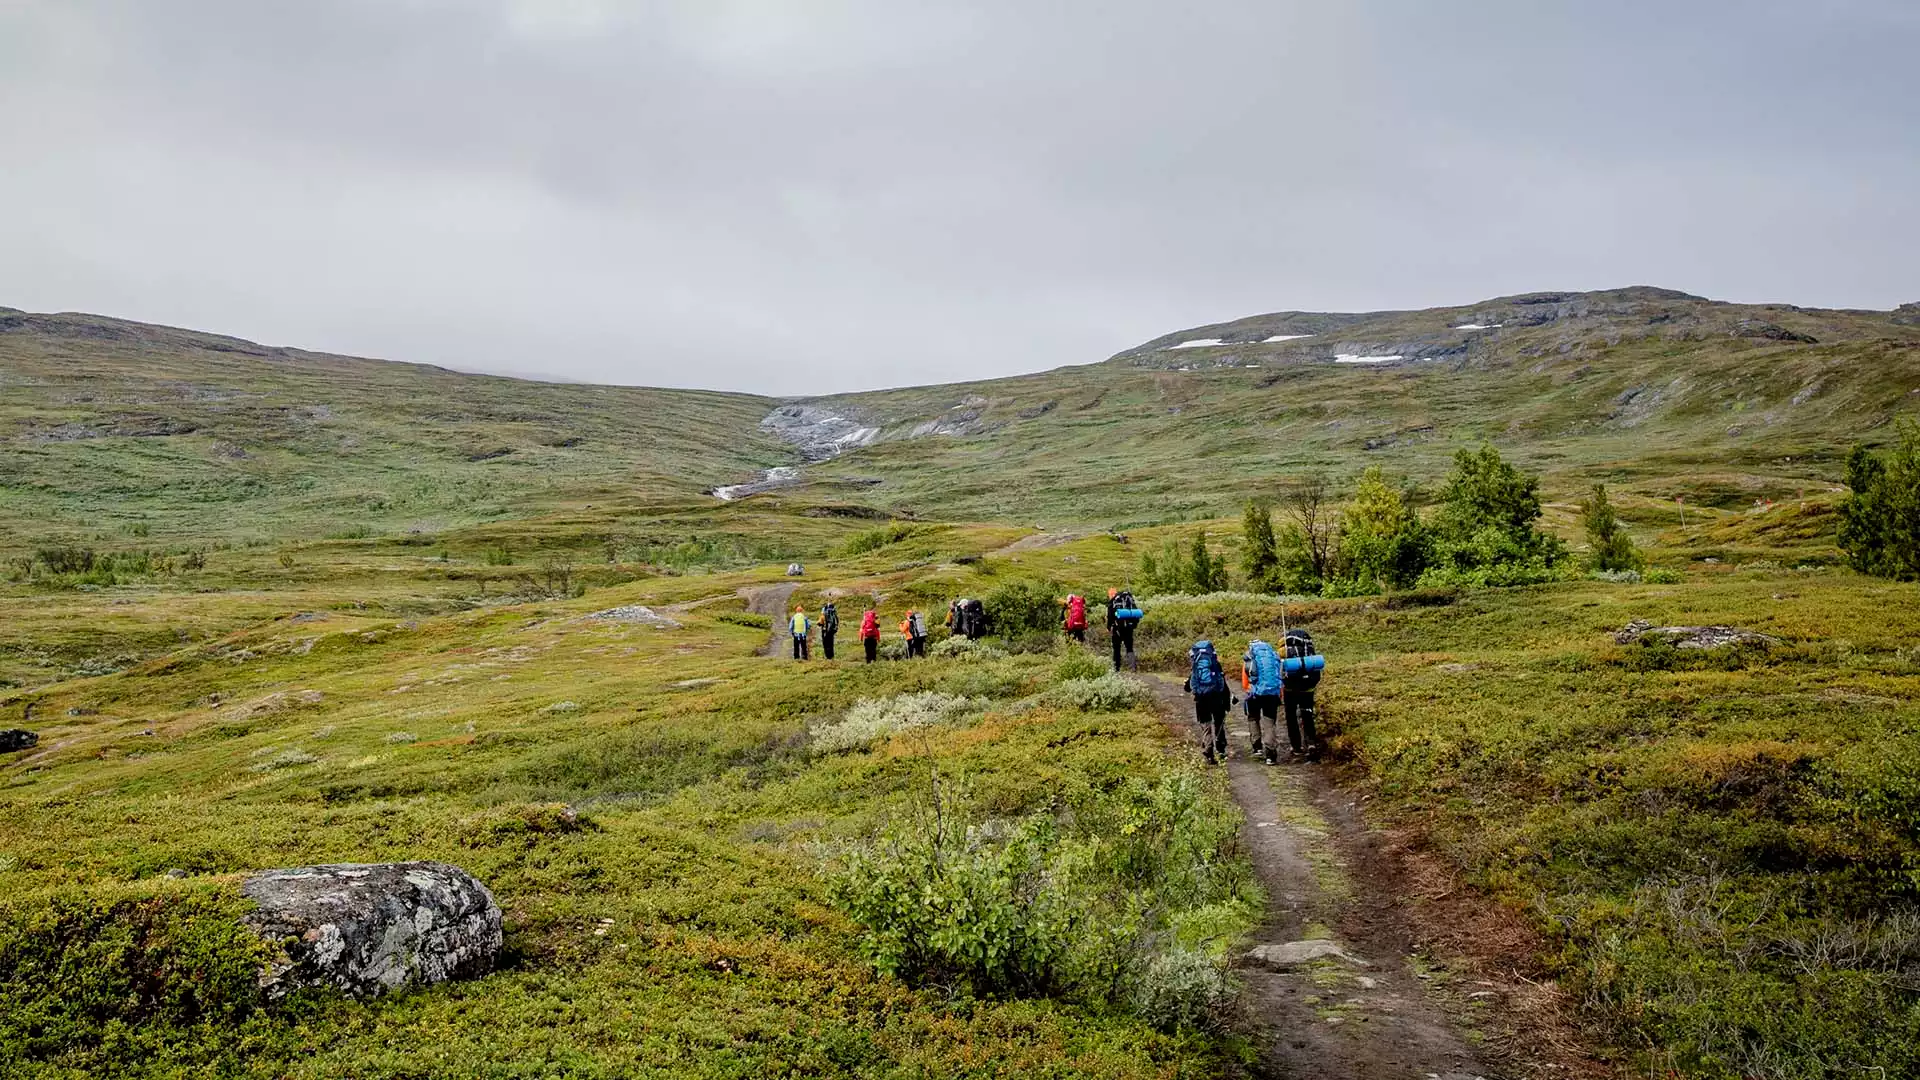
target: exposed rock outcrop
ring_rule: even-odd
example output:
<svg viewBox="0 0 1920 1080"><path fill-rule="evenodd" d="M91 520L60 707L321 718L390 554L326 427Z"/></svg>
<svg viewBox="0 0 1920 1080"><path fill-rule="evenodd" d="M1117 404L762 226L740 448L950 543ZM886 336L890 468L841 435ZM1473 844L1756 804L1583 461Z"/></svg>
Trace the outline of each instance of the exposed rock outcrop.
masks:
<svg viewBox="0 0 1920 1080"><path fill-rule="evenodd" d="M1769 647L1779 644L1779 639L1752 630L1724 625L1706 626L1673 626L1657 627L1647 620L1634 620L1613 636L1617 644L1663 641L1681 649L1708 649L1736 645L1751 645Z"/></svg>
<svg viewBox="0 0 1920 1080"><path fill-rule="evenodd" d="M247 918L248 926L284 950L261 977L268 998L278 998L303 987L330 987L356 997L371 997L412 986L490 970L503 943L502 914L486 886L459 868L433 861L380 864L337 864L264 871L247 878L240 891L258 906Z"/></svg>

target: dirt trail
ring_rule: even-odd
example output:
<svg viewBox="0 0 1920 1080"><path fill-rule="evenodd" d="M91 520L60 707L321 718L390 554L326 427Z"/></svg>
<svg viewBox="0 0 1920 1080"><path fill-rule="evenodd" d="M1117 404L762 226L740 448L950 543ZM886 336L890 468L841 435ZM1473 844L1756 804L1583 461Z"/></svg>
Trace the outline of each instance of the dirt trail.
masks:
<svg viewBox="0 0 1920 1080"><path fill-rule="evenodd" d="M760 655L772 657L787 655L790 647L786 621L791 611L790 599L798 587L798 583L785 583L741 590L741 595L747 600L747 610L753 613L767 615L771 621L769 641Z"/></svg>
<svg viewBox="0 0 1920 1080"><path fill-rule="evenodd" d="M1363 823L1319 765L1266 766L1254 760L1239 709L1230 716L1229 774L1233 796L1244 814L1243 840L1268 895L1268 910L1248 952L1268 951L1268 961L1243 961L1244 1000L1257 1037L1264 1075L1321 1080L1493 1080L1502 1075L1485 1066L1466 1038L1430 996L1410 958L1412 943L1400 905L1407 883L1366 876L1369 860L1357 860L1362 877L1355 881L1343 850L1371 842ZM1191 698L1164 676L1148 676L1164 719L1197 747ZM1352 960L1329 955L1295 964L1285 951L1308 952L1326 948L1300 944L1319 941L1339 948Z"/></svg>

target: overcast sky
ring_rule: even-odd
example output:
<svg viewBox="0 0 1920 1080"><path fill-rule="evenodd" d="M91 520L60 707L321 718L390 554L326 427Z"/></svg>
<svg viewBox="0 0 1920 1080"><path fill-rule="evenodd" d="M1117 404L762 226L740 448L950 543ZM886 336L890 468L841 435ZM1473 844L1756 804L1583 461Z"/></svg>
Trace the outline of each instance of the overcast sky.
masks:
<svg viewBox="0 0 1920 1080"><path fill-rule="evenodd" d="M1656 284L1736 300L1885 308L1920 298L1920 10L1915 0L1144 2L833 0L0 0L0 306L105 313L332 351L558 378L804 393L1003 374L1092 361L1172 329L1266 311L1425 307L1524 291Z"/></svg>

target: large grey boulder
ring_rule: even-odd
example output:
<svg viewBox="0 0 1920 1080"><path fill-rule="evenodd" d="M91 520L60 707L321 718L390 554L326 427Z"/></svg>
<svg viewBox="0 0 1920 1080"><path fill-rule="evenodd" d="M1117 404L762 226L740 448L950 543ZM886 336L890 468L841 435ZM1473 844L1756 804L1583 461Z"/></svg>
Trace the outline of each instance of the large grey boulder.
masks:
<svg viewBox="0 0 1920 1080"><path fill-rule="evenodd" d="M38 737L36 733L22 729L0 730L0 753L13 752L30 749L36 746L38 742Z"/></svg>
<svg viewBox="0 0 1920 1080"><path fill-rule="evenodd" d="M245 920L252 929L282 948L261 979L269 999L306 987L331 987L356 997L372 997L416 984L427 984L490 970L503 943L502 914L487 886L459 868L434 861L379 864L337 864L264 871L247 878L240 890L258 906Z"/></svg>
<svg viewBox="0 0 1920 1080"><path fill-rule="evenodd" d="M1752 630L1724 625L1704 626L1653 626L1649 620L1637 618L1615 633L1614 640L1619 644L1663 641L1679 649L1711 649L1735 645L1769 647L1779 644L1779 639Z"/></svg>

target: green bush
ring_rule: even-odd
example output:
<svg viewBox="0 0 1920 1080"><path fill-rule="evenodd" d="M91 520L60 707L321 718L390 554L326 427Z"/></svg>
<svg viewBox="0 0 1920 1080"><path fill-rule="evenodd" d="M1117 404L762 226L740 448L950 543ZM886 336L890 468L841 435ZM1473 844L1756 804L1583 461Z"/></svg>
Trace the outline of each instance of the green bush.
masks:
<svg viewBox="0 0 1920 1080"><path fill-rule="evenodd" d="M1062 681L1097 678L1108 673L1110 669L1108 660L1096 653L1083 649L1073 648L1055 666L1054 673L1056 678Z"/></svg>
<svg viewBox="0 0 1920 1080"><path fill-rule="evenodd" d="M1058 582L1047 580L1020 579L999 584L981 598L995 635L1012 640L1030 633L1051 633L1059 630L1062 624L1061 598L1064 594Z"/></svg>
<svg viewBox="0 0 1920 1080"><path fill-rule="evenodd" d="M916 531L916 527L909 522L894 521L859 533L848 539L842 549L843 555L854 556L869 553L910 538Z"/></svg>
<svg viewBox="0 0 1920 1080"><path fill-rule="evenodd" d="M1128 709L1147 699L1149 695L1145 686L1139 680L1114 672L1108 671L1097 676L1067 679L1048 692L1048 701L1086 712L1110 712Z"/></svg>
<svg viewBox="0 0 1920 1080"><path fill-rule="evenodd" d="M63 891L48 897L14 900L0 907L0 1075L19 1076L44 1066L67 1075L117 1075L164 1049L174 1060L210 1062L235 1056L245 1043L239 1031L253 1026L262 1005L258 981L268 947L239 924L250 904L220 886L167 883ZM207 1074L226 1072L209 1065Z"/></svg>
<svg viewBox="0 0 1920 1080"><path fill-rule="evenodd" d="M829 754L867 748L895 734L924 727L957 723L983 712L988 704L986 700L929 691L878 699L861 699L840 719L813 730L810 745L816 754Z"/></svg>
<svg viewBox="0 0 1920 1080"><path fill-rule="evenodd" d="M1920 580L1920 422L1901 420L1897 444L1882 459L1856 444L1847 462L1847 482L1851 492L1843 504L1838 542L1856 571L1901 580Z"/></svg>
<svg viewBox="0 0 1920 1080"><path fill-rule="evenodd" d="M877 970L919 986L958 988L986 996L1048 996L1129 1010L1169 1029L1214 1027L1226 1019L1219 1006L1229 992L1223 957L1230 929L1192 940L1187 926L1243 926L1254 899L1245 864L1235 853L1237 822L1194 773L1174 773L1153 781L1134 779L1111 793L1083 792L1058 811L1008 822L982 821L963 800L942 800L846 852L831 874L832 897L862 927L861 949ZM1224 919L1195 917L1210 908L1231 914Z"/></svg>

